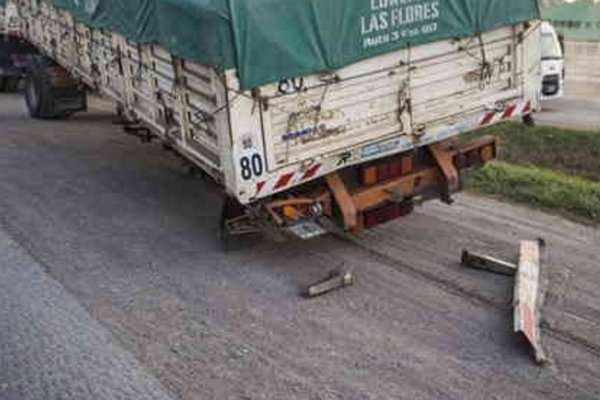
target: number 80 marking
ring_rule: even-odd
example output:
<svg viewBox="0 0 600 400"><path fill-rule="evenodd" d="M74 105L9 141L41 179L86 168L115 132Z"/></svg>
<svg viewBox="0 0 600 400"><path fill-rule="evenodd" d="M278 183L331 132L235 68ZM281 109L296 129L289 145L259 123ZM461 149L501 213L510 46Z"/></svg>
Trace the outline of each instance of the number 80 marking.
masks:
<svg viewBox="0 0 600 400"><path fill-rule="evenodd" d="M264 171L263 160L259 154L254 154L251 156L245 156L240 159L241 175L243 179L247 181L257 177L261 177Z"/></svg>

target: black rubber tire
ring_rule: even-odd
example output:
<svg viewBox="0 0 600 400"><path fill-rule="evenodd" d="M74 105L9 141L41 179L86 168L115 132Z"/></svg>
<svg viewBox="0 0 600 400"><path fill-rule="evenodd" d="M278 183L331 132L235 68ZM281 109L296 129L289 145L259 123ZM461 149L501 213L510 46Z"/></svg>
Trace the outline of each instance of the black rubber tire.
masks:
<svg viewBox="0 0 600 400"><path fill-rule="evenodd" d="M7 78L5 77L0 76L0 93L5 91L6 81Z"/></svg>
<svg viewBox="0 0 600 400"><path fill-rule="evenodd" d="M52 60L44 57L32 62L31 67L27 76L24 95L27 108L30 116L37 119L62 119L70 117L77 111L82 111L86 108L79 110L61 110L56 108L55 103L56 100L54 91L46 74L45 69L50 66L56 65ZM81 94L85 97L85 91Z"/></svg>
<svg viewBox="0 0 600 400"><path fill-rule="evenodd" d="M40 119L64 119L73 115L75 111L58 111L54 109L53 103L55 99L53 95L52 90L43 73L30 73L27 78L24 95L29 115L33 118Z"/></svg>
<svg viewBox="0 0 600 400"><path fill-rule="evenodd" d="M43 105L41 90L43 90L40 84L39 79L34 73L30 73L26 78L26 82L24 94L27 108L30 117L35 118L44 118Z"/></svg>

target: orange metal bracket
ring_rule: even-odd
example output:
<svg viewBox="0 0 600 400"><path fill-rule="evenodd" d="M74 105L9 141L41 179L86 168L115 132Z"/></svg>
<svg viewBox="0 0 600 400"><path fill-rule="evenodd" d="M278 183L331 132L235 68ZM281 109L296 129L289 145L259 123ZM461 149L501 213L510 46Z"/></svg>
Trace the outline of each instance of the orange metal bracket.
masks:
<svg viewBox="0 0 600 400"><path fill-rule="evenodd" d="M345 228L350 229L354 228L357 224L357 210L351 195L347 189L339 174L335 173L326 176L326 182L334 197L339 207L342 212L345 226Z"/></svg>
<svg viewBox="0 0 600 400"><path fill-rule="evenodd" d="M462 146L452 139L428 146L437 165L417 170L410 174L373 185L366 185L350 192L338 173L330 174L325 178L329 189L342 213L345 228L357 232L363 229L363 213L373 208L391 201L395 198L410 198L424 188L434 185L442 186L442 198L450 199L450 195L460 190L460 174L454 163L454 159L458 154L466 153L487 145L495 145L495 137L484 137Z"/></svg>
<svg viewBox="0 0 600 400"><path fill-rule="evenodd" d="M441 142L430 145L429 148L432 155L436 161L446 180L447 186L447 194L449 195L456 192L460 189L460 182L459 173L454 164L454 158L455 152L448 148L448 142Z"/></svg>
<svg viewBox="0 0 600 400"><path fill-rule="evenodd" d="M389 201L392 197L400 195L408 197L413 196L416 191L426 186L437 183L440 180L438 171L434 168L427 168L415 172L409 175L398 178L394 180L370 187L359 190L352 194L353 205L354 204L358 212L363 212L379 204Z"/></svg>

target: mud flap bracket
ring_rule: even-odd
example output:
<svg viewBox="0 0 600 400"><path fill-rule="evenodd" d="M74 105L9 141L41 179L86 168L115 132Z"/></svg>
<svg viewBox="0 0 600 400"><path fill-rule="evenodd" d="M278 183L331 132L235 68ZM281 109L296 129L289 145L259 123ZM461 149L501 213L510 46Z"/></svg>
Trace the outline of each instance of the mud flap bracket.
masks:
<svg viewBox="0 0 600 400"><path fill-rule="evenodd" d="M352 197L342 179L336 172L327 176L326 179L327 184L342 213L345 229L351 229L357 226L358 222L357 209Z"/></svg>
<svg viewBox="0 0 600 400"><path fill-rule="evenodd" d="M460 177L458 169L454 166L454 159L455 153L452 151L446 148L447 144L448 143L443 142L430 145L429 149L444 177L446 186L442 192L442 198L448 203L452 202L450 196L460 190Z"/></svg>

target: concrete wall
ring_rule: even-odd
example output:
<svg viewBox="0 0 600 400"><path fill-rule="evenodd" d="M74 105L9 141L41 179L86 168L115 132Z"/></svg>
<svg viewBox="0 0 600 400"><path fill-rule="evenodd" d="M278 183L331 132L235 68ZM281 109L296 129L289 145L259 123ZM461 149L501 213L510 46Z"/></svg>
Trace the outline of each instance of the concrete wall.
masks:
<svg viewBox="0 0 600 400"><path fill-rule="evenodd" d="M565 86L566 96L570 97L591 98L600 99L600 42L565 42L566 71L566 82Z"/></svg>

